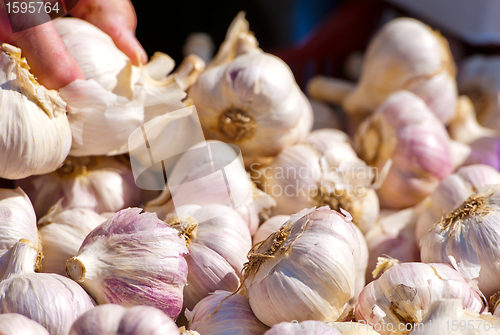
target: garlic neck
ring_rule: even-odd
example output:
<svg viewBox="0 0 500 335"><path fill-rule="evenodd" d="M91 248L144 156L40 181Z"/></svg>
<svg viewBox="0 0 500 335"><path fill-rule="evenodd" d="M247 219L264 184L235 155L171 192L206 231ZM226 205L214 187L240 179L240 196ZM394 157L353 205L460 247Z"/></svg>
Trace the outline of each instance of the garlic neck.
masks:
<svg viewBox="0 0 500 335"><path fill-rule="evenodd" d="M93 156L89 156L85 157L68 157L63 164L63 166L56 171L61 177L66 178L73 178L77 176L85 175L92 170L96 168L100 161L99 157Z"/></svg>
<svg viewBox="0 0 500 335"><path fill-rule="evenodd" d="M346 195L343 189L338 190L334 188L332 191L328 191L324 186L318 185L319 192L315 197L316 202L318 207L327 206L336 211L340 213L341 208L351 213L352 209L352 202L350 198Z"/></svg>
<svg viewBox="0 0 500 335"><path fill-rule="evenodd" d="M257 129L257 125L253 117L246 112L242 110L235 108L231 108L221 113L219 117L219 131L229 138L232 141L240 141L250 139L254 136Z"/></svg>
<svg viewBox="0 0 500 335"><path fill-rule="evenodd" d="M440 220L437 225L443 230L452 228L462 219L476 215L480 215L482 216L488 214L492 209L486 205L486 198L481 196L474 195L470 197L459 207Z"/></svg>
<svg viewBox="0 0 500 335"><path fill-rule="evenodd" d="M392 258L382 257L378 257L376 268L373 270L372 274L374 279L380 274L382 274L387 270L392 267L399 264L399 260Z"/></svg>
<svg viewBox="0 0 500 335"><path fill-rule="evenodd" d="M197 220L192 216L184 215L169 214L165 222L173 228L179 231L179 237L184 237L186 241L186 245L189 246L192 241L196 240L197 233L197 229L199 224Z"/></svg>
<svg viewBox="0 0 500 335"><path fill-rule="evenodd" d="M500 304L500 291L498 291L490 297L488 307L488 311L491 313L493 313L498 305Z"/></svg>
<svg viewBox="0 0 500 335"><path fill-rule="evenodd" d="M6 272L2 280L9 279L9 278L23 274L34 273L35 265L39 257L39 253L35 246L30 241L22 238L19 242L17 242L11 250L11 255Z"/></svg>

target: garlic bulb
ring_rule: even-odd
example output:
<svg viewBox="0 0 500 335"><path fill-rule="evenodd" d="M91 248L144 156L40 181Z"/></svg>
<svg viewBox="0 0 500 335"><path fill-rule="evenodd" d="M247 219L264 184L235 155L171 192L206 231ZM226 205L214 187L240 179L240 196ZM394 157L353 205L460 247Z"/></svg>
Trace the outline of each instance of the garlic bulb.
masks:
<svg viewBox="0 0 500 335"><path fill-rule="evenodd" d="M223 291L217 291L199 302L192 311L186 310L185 314L189 322L189 326L190 330L194 330L204 335L261 335L269 328L263 324L256 318L251 309L247 298L239 294L232 295L231 292Z"/></svg>
<svg viewBox="0 0 500 335"><path fill-rule="evenodd" d="M176 230L168 226L154 214L150 213L139 214L142 210L138 208L129 208L118 212L91 232L83 242L76 256L67 260L66 269L68 276L76 281L95 299L98 304L113 303L127 307L139 305L147 305L155 307L163 311L171 318L176 318L180 313L182 306L182 294L186 281L188 268L184 256L188 254L184 238L180 238Z"/></svg>
<svg viewBox="0 0 500 335"><path fill-rule="evenodd" d="M32 200L36 212L39 217L46 215L49 209L63 197L62 205L63 209L80 208L90 209L98 213L105 212L115 212L126 207L139 205L141 197L141 191L135 184L132 172L129 163L122 158L108 157L73 157L69 156L65 161L63 166L51 174L31 177L17 182L26 192Z"/></svg>
<svg viewBox="0 0 500 335"><path fill-rule="evenodd" d="M38 255L36 262L36 270L41 271L42 251L42 246L39 240L39 236L36 223L36 216L32 205L27 195L19 187L14 190L8 189L0 189L0 278L3 277L8 266L11 257L12 247L21 239L29 240L37 249Z"/></svg>
<svg viewBox="0 0 500 335"><path fill-rule="evenodd" d="M272 217L267 220L262 224L261 224L256 232L253 236L253 245L265 240L273 233L278 230L284 223L290 219L290 215L277 215Z"/></svg>
<svg viewBox="0 0 500 335"><path fill-rule="evenodd" d="M384 335L389 334L407 334L411 328L406 331L407 325L421 322L433 302L445 299L460 299L463 303L464 308L477 313L481 312L486 308L484 296L477 290L472 288L466 280L456 270L445 264L434 263L430 264L418 263L399 263L395 260L380 257L374 276L386 269L380 277L366 286L360 294L355 310L355 316L358 321L363 320L371 324L374 329Z"/></svg>
<svg viewBox="0 0 500 335"><path fill-rule="evenodd" d="M283 321L328 320L336 321L346 307L349 300L355 296L360 267L366 267L366 263L361 265L361 245L365 241L360 241L354 225L342 215L325 206L318 209L308 209L292 215L290 220L260 244L255 245L248 255L249 261L244 268L244 282L252 310L263 323L270 326Z"/></svg>
<svg viewBox="0 0 500 335"><path fill-rule="evenodd" d="M433 228L421 241L421 257L423 262L434 262L447 263L455 267L468 281L477 280L479 289L488 297L500 290L500 269L497 262L500 257L500 222L498 218L500 214L500 184L485 186L465 200L462 204L443 215Z"/></svg>
<svg viewBox="0 0 500 335"><path fill-rule="evenodd" d="M49 273L56 273L65 276L67 272L65 268L67 259L72 257L77 254L80 247L86 236L95 228L108 219L91 210L83 208L78 208L63 210L60 201L50 209L47 215L41 218L38 223L43 249L42 272Z"/></svg>
<svg viewBox="0 0 500 335"><path fill-rule="evenodd" d="M161 311L153 307L147 306L136 306L127 308L114 304L104 304L96 307L80 316L74 323L71 328L69 335L94 335L98 334L115 335L121 334L134 335L140 335L144 334L151 335L179 335L180 333L174 321Z"/></svg>
<svg viewBox="0 0 500 335"><path fill-rule="evenodd" d="M186 105L182 102L186 95L174 78L165 78L175 64L166 54L156 53L148 64L140 68L132 65L130 59L116 47L111 37L88 22L74 18L60 18L52 21L66 48L82 70L86 80L76 80L60 90L61 97L67 102L73 141L71 156L82 156L118 154L126 153L128 137L134 130L155 117L181 108Z"/></svg>
<svg viewBox="0 0 500 335"><path fill-rule="evenodd" d="M392 165L385 179L377 192L382 207L400 209L409 207L416 204L432 193L442 179L448 176L453 170L453 165L451 157L449 138L445 128L430 111L422 99L408 91L399 91L394 93L368 118L361 124L356 136L356 143L362 159L370 165L379 169L386 165L387 160L392 159Z"/></svg>
<svg viewBox="0 0 500 335"><path fill-rule="evenodd" d="M479 314L463 309L462 301L455 299L446 299L448 300L436 301L431 305L427 314L420 324L414 326L412 331L408 334L418 334L451 335L459 334L470 335L496 335L500 334L499 319L488 314Z"/></svg>
<svg viewBox="0 0 500 335"><path fill-rule="evenodd" d="M78 284L67 278L56 274L34 273L34 268L38 253L30 241L22 239L13 247L8 269L0 282L0 314L9 313L19 313L41 324L52 335L63 335L67 334L72 324L80 315L94 307L94 302Z"/></svg>
<svg viewBox="0 0 500 335"><path fill-rule="evenodd" d="M51 172L57 169L68 155L72 142L71 131L66 114L66 104L56 91L47 89L39 84L29 70L30 68L25 59L21 57L21 49L7 44L2 44L0 58L0 108L1 112L0 125L2 135L0 139L0 156L3 162L0 166L0 178L15 179L24 178L34 174L43 174Z"/></svg>
<svg viewBox="0 0 500 335"><path fill-rule="evenodd" d="M324 321L304 321L300 323L296 321L288 322L284 322L274 325L271 329L264 333L264 335L320 335L338 334L347 335L375 335L380 334L374 330L370 325L353 322L333 322L326 320Z"/></svg>
<svg viewBox="0 0 500 335"><path fill-rule="evenodd" d="M319 101L310 99L311 106L313 111L314 119L312 130L328 128L341 129L341 123L334 109L327 104Z"/></svg>
<svg viewBox="0 0 500 335"><path fill-rule="evenodd" d="M447 41L439 34L417 20L409 18L397 18L386 24L371 40L364 58L361 78L356 88L343 102L344 109L350 113L371 112L391 94L399 90L408 90L420 97L439 120L446 124L455 114L457 95L457 89L454 77L456 70Z"/></svg>
<svg viewBox="0 0 500 335"><path fill-rule="evenodd" d="M0 327L2 335L50 335L46 329L38 323L28 318L23 315L14 313L0 314Z"/></svg>
<svg viewBox="0 0 500 335"><path fill-rule="evenodd" d="M471 165L460 168L441 182L430 197L430 200L418 219L416 226L416 239L418 244L427 233L432 230L434 226L442 217L447 215L462 204L467 198L480 189L487 185L494 184L500 184L500 173L491 167L484 165Z"/></svg>
<svg viewBox="0 0 500 335"><path fill-rule="evenodd" d="M175 213L167 215L165 222L177 230L186 240L189 254L186 258L188 269L187 285L184 289L184 306L191 310L202 299L217 290L236 291L240 283L240 274L246 261L246 255L252 246L250 233L247 224L236 211L221 205L209 205L204 207L197 205L187 205L176 208Z"/></svg>
<svg viewBox="0 0 500 335"><path fill-rule="evenodd" d="M379 213L379 203L375 191L369 187L373 180L378 178L378 170L369 167L359 159L349 143L347 135L340 131L331 129L325 129L312 132L305 143L292 146L285 149L278 155L270 165L257 171L254 176L258 181L258 186L276 200L277 205L273 210L273 214L284 214L289 215L299 210L307 207L328 205L333 209L339 211L341 207L353 216L353 221L365 234L375 222Z"/></svg>
<svg viewBox="0 0 500 335"><path fill-rule="evenodd" d="M255 39L248 29L248 23L241 12L231 24L225 40L215 58L188 93L188 97L192 99L197 108L204 132L208 138L236 144L241 148L243 155L249 164L262 158L273 157L286 147L305 139L312 126L313 120L312 107L304 94L296 83L289 67L280 59L257 48Z"/></svg>

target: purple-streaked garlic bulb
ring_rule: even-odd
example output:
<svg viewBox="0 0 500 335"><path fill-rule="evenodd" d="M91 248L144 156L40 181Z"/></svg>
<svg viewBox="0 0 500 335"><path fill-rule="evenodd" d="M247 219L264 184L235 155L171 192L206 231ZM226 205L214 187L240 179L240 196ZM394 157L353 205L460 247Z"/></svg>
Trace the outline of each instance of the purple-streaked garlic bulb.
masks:
<svg viewBox="0 0 500 335"><path fill-rule="evenodd" d="M157 218L156 214L150 213L141 214L142 208L128 208L120 211L92 231L84 240L76 256L67 260L66 269L68 276L77 282L95 299L98 304L113 303L128 307L139 305L146 305L155 307L163 311L171 318L177 318L182 308L182 293L187 281L187 264L184 257L188 254L185 239L178 236L178 231L172 228Z"/></svg>
<svg viewBox="0 0 500 335"><path fill-rule="evenodd" d="M374 272L374 277L383 271L380 277L367 285L360 294L355 310L355 316L358 321L363 320L370 324L383 335L392 334L400 334L402 330L397 327L404 327L421 322L425 316L430 306L433 302L445 299L460 299L465 309L478 313L483 312L486 307L486 300L480 291L471 287L458 271L445 264L435 263L428 264L420 263L399 263L396 259L381 258Z"/></svg>
<svg viewBox="0 0 500 335"><path fill-rule="evenodd" d="M5 335L50 335L46 329L38 323L32 320L21 314L13 313L0 314L0 334Z"/></svg>
<svg viewBox="0 0 500 335"><path fill-rule="evenodd" d="M107 157L93 157L68 157L61 168L49 174L27 178L17 182L26 192L32 201L38 217L44 216L53 205L63 198L62 209L79 208L88 208L98 213L105 212L114 212L127 207L140 205L141 191L135 184L130 165L123 158Z"/></svg>
<svg viewBox="0 0 500 335"><path fill-rule="evenodd" d="M196 305L192 311L186 310L185 314L189 322L189 329L194 330L203 335L261 335L269 328L257 319L249 305L248 299L241 295L225 291L217 291L203 299Z"/></svg>
<svg viewBox="0 0 500 335"><path fill-rule="evenodd" d="M160 310L150 306L136 306L127 308L114 304L107 304L98 306L82 315L75 321L70 330L69 335L95 335L100 334L115 335L179 335L180 332L175 322Z"/></svg>
<svg viewBox="0 0 500 335"><path fill-rule="evenodd" d="M257 231L253 237L253 245L265 240L273 233L278 230L284 224L290 219L290 215L277 215L272 217L267 220L261 225L259 227Z"/></svg>
<svg viewBox="0 0 500 335"><path fill-rule="evenodd" d="M467 198L480 189L487 185L494 184L500 184L500 173L492 167L485 165L471 165L460 168L442 181L432 194L428 203L418 219L416 227L416 238L419 245L423 237L428 234L443 216L447 215L462 204Z"/></svg>
<svg viewBox="0 0 500 335"><path fill-rule="evenodd" d="M380 170L384 167L388 160L392 160L392 164L388 173L381 186L377 191L381 207L399 209L410 207L416 204L432 193L442 179L448 176L454 170L451 154L449 137L444 126L430 110L422 99L409 91L398 91L389 96L375 112L361 124L356 135L356 142L361 158L370 165Z"/></svg>
<svg viewBox="0 0 500 335"><path fill-rule="evenodd" d="M244 269L244 282L253 312L265 325L272 326L277 323L293 320L301 321L312 320L337 320L344 311L350 299L354 298L359 284L360 268L366 268L366 261L363 265L362 245L365 241L360 241L360 234L352 222L348 213L344 211L348 218L325 206L318 209L306 209L292 216L280 229L269 236L263 243L255 245L247 256L249 260Z"/></svg>
<svg viewBox="0 0 500 335"><path fill-rule="evenodd" d="M247 224L236 211L221 205L210 205L206 206L192 205L187 205L176 208L175 213L166 215L165 223L178 230L179 234L185 238L189 254L186 258L188 269L187 285L184 289L184 306L190 310L201 300L216 290L236 291L240 284L240 276L244 264L247 260L246 256L252 246L250 233Z"/></svg>
<svg viewBox="0 0 500 335"><path fill-rule="evenodd" d="M11 313L19 313L39 323L52 335L66 335L74 321L82 314L94 307L94 302L84 290L76 283L70 279L56 274L40 273L35 273L34 269L38 253L30 241L22 239L13 247L8 268L0 282L0 314Z"/></svg>
<svg viewBox="0 0 500 335"><path fill-rule="evenodd" d="M88 234L107 219L91 210L84 208L76 208L63 210L60 201L50 209L48 214L38 221L38 226L41 238L43 250L42 268L42 272L49 273L55 273L66 276L66 261L70 258L77 254L82 243Z"/></svg>

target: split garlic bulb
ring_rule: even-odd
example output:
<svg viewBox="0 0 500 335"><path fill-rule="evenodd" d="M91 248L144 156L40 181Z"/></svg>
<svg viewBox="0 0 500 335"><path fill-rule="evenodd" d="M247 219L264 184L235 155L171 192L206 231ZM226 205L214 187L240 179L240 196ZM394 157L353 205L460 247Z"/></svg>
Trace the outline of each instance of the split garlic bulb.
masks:
<svg viewBox="0 0 500 335"><path fill-rule="evenodd" d="M84 240L76 256L67 260L66 269L68 276L76 281L95 299L98 304L113 303L128 307L139 305L147 305L155 307L163 311L171 318L176 318L180 313L182 306L182 293L186 283L188 270L184 256L188 254L184 238L180 238L177 231L158 219L156 214L148 213L141 214L142 208L128 208L120 211L92 231Z"/></svg>
<svg viewBox="0 0 500 335"><path fill-rule="evenodd" d="M186 310L185 314L189 322L189 326L190 330L194 330L204 335L261 335L269 328L258 320L253 313L251 309L247 298L239 294L232 294L226 291L217 291L203 299L196 305L192 311Z"/></svg>
<svg viewBox="0 0 500 335"><path fill-rule="evenodd" d="M500 269L497 264L500 254L500 222L497 218L500 214L500 184L495 185L487 185L466 199L462 204L443 215L433 228L421 241L421 257L423 262L436 262L447 263L453 266L469 281L477 280L479 289L488 297L500 290Z"/></svg>
<svg viewBox="0 0 500 335"><path fill-rule="evenodd" d="M422 239L434 226L442 217L447 215L462 204L467 198L485 186L493 184L500 184L500 173L492 167L485 165L471 165L460 168L442 181L432 194L429 201L417 221L416 230L416 238L419 245Z"/></svg>
<svg viewBox="0 0 500 335"><path fill-rule="evenodd" d="M3 162L0 166L0 177L8 179L21 179L34 174L38 175L52 172L60 166L68 154L72 143L71 131L66 114L66 104L56 91L47 89L39 84L29 70L29 66L24 58L21 58L21 49L7 44L2 44L0 58L0 107L1 111L0 124L1 133L4 135L0 137L0 156Z"/></svg>
<svg viewBox="0 0 500 335"><path fill-rule="evenodd" d="M66 335L74 321L82 314L94 307L94 303L85 291L76 283L68 278L55 274L35 273L34 268L38 253L30 241L22 239L13 247L8 269L0 282L0 314L9 313L19 313L41 324L52 335Z"/></svg>
<svg viewBox="0 0 500 335"><path fill-rule="evenodd" d="M407 90L413 92L423 100L438 119L446 125L455 114L457 91L455 76L456 68L447 42L441 35L419 21L409 18L397 18L387 23L371 40L364 58L361 78L356 88L343 102L344 109L350 113L369 112L373 111L391 94L399 90Z"/></svg>
<svg viewBox="0 0 500 335"><path fill-rule="evenodd" d="M0 314L0 327L2 335L50 335L46 329L38 323L30 319L23 315L15 313Z"/></svg>
<svg viewBox="0 0 500 335"><path fill-rule="evenodd" d="M107 212L114 212L127 207L140 205L141 190L136 186L129 163L122 157L73 157L69 156L65 161L63 166L51 174L30 177L17 182L26 192L32 201L38 217L46 215L50 208L63 197L62 205L63 209L80 208L90 209L98 213Z"/></svg>
<svg viewBox="0 0 500 335"><path fill-rule="evenodd" d="M133 335L179 335L180 332L174 321L158 309L148 306L136 306L127 308L114 304L104 304L96 307L80 316L74 323L71 328L69 335L95 335L99 334L114 335L122 334Z"/></svg>
<svg viewBox="0 0 500 335"><path fill-rule="evenodd" d="M270 218L260 225L253 237L253 245L265 240L273 233L278 230L284 224L290 219L290 215L277 215Z"/></svg>
<svg viewBox="0 0 500 335"><path fill-rule="evenodd" d="M82 243L88 234L107 219L91 210L83 208L78 208L63 210L60 202L59 202L51 208L47 214L38 221L38 226L41 238L43 250L42 272L49 273L55 273L66 276L66 261L70 258L77 254Z"/></svg>
<svg viewBox="0 0 500 335"><path fill-rule="evenodd" d="M326 320L324 321L304 321L300 323L296 321L288 322L284 322L274 325L271 329L264 333L264 335L327 335L331 334L344 335L375 335L380 334L374 330L370 325L353 322L333 322Z"/></svg>
<svg viewBox="0 0 500 335"><path fill-rule="evenodd" d="M415 205L433 192L441 180L448 176L453 170L449 137L443 125L429 109L421 98L408 91L399 91L394 93L369 117L361 124L356 136L356 143L362 159L370 165L381 170L388 160L392 159L392 164L388 173L377 193L382 207L400 209Z"/></svg>
<svg viewBox="0 0 500 335"><path fill-rule="evenodd" d="M189 254L186 258L188 269L187 285L184 289L184 306L191 310L199 301L217 290L233 291L237 290L240 284L240 274L246 261L246 256L252 246L251 238L247 223L243 219L236 211L221 205L209 205L204 207L197 205L187 205L176 208L175 213L167 215L165 222L177 230L186 240Z"/></svg>
<svg viewBox="0 0 500 335"><path fill-rule="evenodd" d="M305 139L312 126L313 121L312 106L297 84L289 67L280 59L259 49L254 36L248 31L248 23L241 12L232 23L218 54L188 93L196 106L204 132L208 138L216 139L238 145L241 149L247 164L274 156L286 147Z"/></svg>
<svg viewBox="0 0 500 335"><path fill-rule="evenodd" d="M386 269L380 277L366 286L360 294L355 310L355 316L358 321L364 320L382 334L407 334L411 328L406 331L407 325L421 322L433 302L445 299L460 299L465 309L479 313L485 309L485 299L479 291L472 288L466 280L456 270L445 264L434 263L430 264L418 263L399 263L393 259L380 258L380 262L374 272L374 276Z"/></svg>
<svg viewBox="0 0 500 335"><path fill-rule="evenodd" d="M360 241L354 225L342 215L325 206L318 209L307 209L291 216L290 220L260 244L254 246L248 256L249 261L244 268L244 282L253 312L264 324L271 326L282 321L329 320L336 321L342 314L350 299L355 296L360 267L366 267L366 263L361 265L361 245L364 241Z"/></svg>

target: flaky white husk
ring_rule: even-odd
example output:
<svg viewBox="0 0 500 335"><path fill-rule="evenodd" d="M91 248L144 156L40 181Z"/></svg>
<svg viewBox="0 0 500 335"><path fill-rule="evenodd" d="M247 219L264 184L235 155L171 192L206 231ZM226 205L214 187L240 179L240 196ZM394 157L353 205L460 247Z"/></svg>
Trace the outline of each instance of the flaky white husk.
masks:
<svg viewBox="0 0 500 335"><path fill-rule="evenodd" d="M488 313L479 314L463 309L462 301L455 299L446 299L448 300L436 301L431 305L427 314L422 323L415 326L413 331L408 334L418 334L451 335L460 334L467 335L496 335L500 334L500 330L498 326L500 319L495 317Z"/></svg>
<svg viewBox="0 0 500 335"><path fill-rule="evenodd" d="M462 167L442 181L432 194L430 200L418 219L416 226L416 239L418 244L427 233L432 230L435 224L439 221L442 216L445 216L460 205L470 196L485 186L491 184L500 184L500 173L490 166L478 164Z"/></svg>
<svg viewBox="0 0 500 335"><path fill-rule="evenodd" d="M0 314L0 328L3 335L24 335L22 334L31 335L50 335L46 329L38 323L30 319L23 315L15 313Z"/></svg>
<svg viewBox="0 0 500 335"><path fill-rule="evenodd" d="M500 290L500 265L498 261L500 256L500 184L485 186L451 211L443 215L442 219L434 225L433 229L421 240L421 257L423 262L435 262L448 263L454 267L468 280L473 280L477 281L479 289L488 297Z"/></svg>
<svg viewBox="0 0 500 335"><path fill-rule="evenodd" d="M246 256L252 246L250 231L247 224L237 212L225 206L219 205L209 205L205 206L193 205L187 205L176 208L175 213L167 215L165 222L177 230L186 238L189 254L186 258L188 269L187 285L184 289L184 306L189 309L193 309L198 302L210 294L218 290L233 291L237 290L240 284L240 278L244 263L247 261Z"/></svg>
<svg viewBox="0 0 500 335"><path fill-rule="evenodd" d="M253 240L253 245L263 241L269 237L269 236L276 231L285 223L290 219L290 215L277 215L270 218L260 225L258 229L252 238Z"/></svg>
<svg viewBox="0 0 500 335"><path fill-rule="evenodd" d="M5 274L11 257L12 247L21 239L27 239L41 251L41 244L39 241L35 212L29 198L19 187L14 190L8 189L0 189L0 278ZM37 268L41 265L37 263Z"/></svg>
<svg viewBox="0 0 500 335"><path fill-rule="evenodd" d="M363 160L380 171L389 159L393 161L386 178L377 192L382 207L387 208L402 209L415 205L433 192L441 180L448 176L454 169L451 153L450 140L444 126L429 109L421 98L408 91L398 91L389 96L381 106L361 124L355 137L357 147Z"/></svg>
<svg viewBox="0 0 500 335"><path fill-rule="evenodd" d="M0 166L0 177L8 179L18 179L27 177L34 174L38 175L52 172L60 166L68 154L72 143L71 131L66 114L66 104L56 91L47 89L39 84L31 73L25 59L21 57L21 50L8 44L2 44L0 58L0 134L0 156L3 162Z"/></svg>
<svg viewBox="0 0 500 335"><path fill-rule="evenodd" d="M42 243L43 251L42 272L49 273L55 273L66 276L66 261L77 254L80 247L86 236L95 228L108 219L91 210L83 208L78 208L63 210L60 201L50 209L48 213L38 221L38 225Z"/></svg>
<svg viewBox="0 0 500 335"><path fill-rule="evenodd" d="M13 248L8 270L0 282L0 314L9 313L19 313L41 324L52 335L67 335L72 324L80 315L94 307L94 302L80 286L70 279L56 274L35 273L33 269L39 253L28 240L20 240Z"/></svg>
<svg viewBox="0 0 500 335"><path fill-rule="evenodd" d="M114 304L104 304L96 307L80 316L74 323L71 328L69 335L95 335L99 334L114 335L122 334L133 335L179 335L180 333L178 328L174 321L158 309L150 306L136 306L127 308Z"/></svg>
<svg viewBox="0 0 500 335"><path fill-rule="evenodd" d="M18 181L17 184L23 188L32 200L38 217L46 215L49 209L63 197L62 205L63 209L80 208L90 209L98 213L105 212L114 212L127 207L140 205L141 190L136 186L131 168L125 162L113 157L68 157L61 168L50 174L39 176L34 176Z"/></svg>
<svg viewBox="0 0 500 335"><path fill-rule="evenodd" d="M186 310L185 315L189 322L189 329L197 331L201 334L206 335L260 335L270 328L260 322L253 313L251 309L247 298L239 294L231 295L231 292L223 291L217 291L199 302L192 311Z"/></svg>
<svg viewBox="0 0 500 335"><path fill-rule="evenodd" d="M446 264L434 263L429 264L419 263L402 263L393 265L395 260L382 259L376 269L381 271L385 267L389 267L380 277L367 285L360 294L355 310L355 316L358 321L363 320L369 323L382 334L404 334L409 333L404 329L407 323L418 323L422 321L433 302L445 299L460 299L465 309L478 313L482 312L486 307L485 298L477 288L473 289L465 279L455 270Z"/></svg>
<svg viewBox="0 0 500 335"><path fill-rule="evenodd" d="M361 78L356 88L343 102L344 109L351 113L371 112L387 98L392 93L402 89L410 91L422 98L439 120L446 124L455 114L455 108L458 94L455 79L455 65L447 41L438 33L419 21L411 18L397 18L386 24L371 40L364 58Z"/></svg>
<svg viewBox="0 0 500 335"><path fill-rule="evenodd" d="M120 211L92 231L84 240L76 256L69 259L66 265L66 269L68 276L76 281L95 299L98 304L113 303L128 307L139 305L149 305L160 309L172 318L176 318L182 309L182 294L187 278L187 264L184 257L188 252L184 238L180 238L177 231L158 219L156 215L151 213L138 214L143 210L139 208L128 208Z"/></svg>
<svg viewBox="0 0 500 335"><path fill-rule="evenodd" d="M261 244L254 246L248 256L249 262L244 271L244 282L253 312L265 325L272 326L277 323L289 320L303 321L308 320L336 320L341 315L350 299L356 295L357 283L362 260L361 245L365 241L359 241L359 234L350 219L325 206L318 209L306 209L291 216L291 220Z"/></svg>
<svg viewBox="0 0 500 335"><path fill-rule="evenodd" d="M296 320L291 322L283 322L275 325L263 335L325 335L334 334L341 335L375 335L380 333L374 331L370 325L353 322L334 322L326 320L324 321L304 321L299 323Z"/></svg>
<svg viewBox="0 0 500 335"><path fill-rule="evenodd" d="M182 101L186 95L173 76L167 79L166 75L172 71L174 63L169 56L159 53L155 54L147 65L140 67L133 66L129 58L117 48L110 36L88 22L74 18L61 18L52 21L66 48L82 70L85 80L76 80L58 91L68 106L68 112L73 138L73 144L71 148L71 155L76 156L103 155L121 154L126 152L128 138L134 130L155 117L185 107Z"/></svg>

